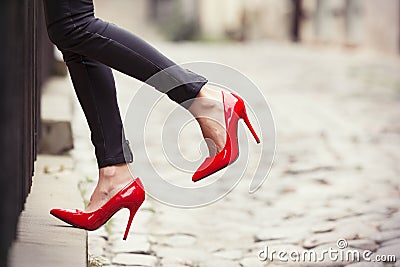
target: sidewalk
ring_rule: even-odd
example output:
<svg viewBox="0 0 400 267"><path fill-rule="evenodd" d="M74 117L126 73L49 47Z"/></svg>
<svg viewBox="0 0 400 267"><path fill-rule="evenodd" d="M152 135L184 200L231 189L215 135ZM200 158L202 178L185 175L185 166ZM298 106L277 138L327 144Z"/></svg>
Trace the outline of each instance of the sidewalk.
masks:
<svg viewBox="0 0 400 267"><path fill-rule="evenodd" d="M77 188L77 178L79 175L73 171L73 165L71 157L65 156L46 156L40 155L37 160L31 192L27 200L24 211L22 212L19 222L16 241L14 242L9 255L9 266L14 267L44 267L49 266L68 267L72 266L77 267L82 267L87 266L87 236L86 231L67 226L49 214L50 209L57 207L70 207L83 208L82 199Z"/></svg>
<svg viewBox="0 0 400 267"><path fill-rule="evenodd" d="M145 206L135 219L130 241L124 244L119 241L128 215L122 212L106 227L89 234L89 254L96 260L101 256L105 266L161 266L174 267L192 266L201 267L224 266L251 267L264 266L257 258L257 253L267 245L272 249L298 250L311 249L320 252L329 247L337 248L336 241L344 237L349 243L349 249L370 250L379 254L400 256L400 202L399 165L400 126L398 118L400 114L400 61L396 59L387 59L363 53L351 54L337 50L325 50L270 43L238 44L185 44L157 43L157 47L178 62L196 61L201 60L223 63L242 71L258 84L271 105L277 129L277 155L271 174L261 189L254 195L248 195L248 181L242 181L225 199L206 207L190 210L169 207L148 198ZM78 163L76 167L90 177L87 192L90 192L91 179L96 177L95 163L84 118L79 114L74 120L75 133L79 134L74 155ZM139 82L115 72L122 115L126 110L130 100L140 86ZM147 171L140 168L144 155L135 154L136 170L145 182ZM351 262L326 261L306 266L350 266ZM299 266L298 262L280 262L276 260L267 266ZM155 161L158 167L168 172L164 157L160 156ZM191 147L200 140L186 139L181 145ZM364 262L356 266L384 266L380 262L368 263ZM151 146L149 152L157 149Z"/></svg>

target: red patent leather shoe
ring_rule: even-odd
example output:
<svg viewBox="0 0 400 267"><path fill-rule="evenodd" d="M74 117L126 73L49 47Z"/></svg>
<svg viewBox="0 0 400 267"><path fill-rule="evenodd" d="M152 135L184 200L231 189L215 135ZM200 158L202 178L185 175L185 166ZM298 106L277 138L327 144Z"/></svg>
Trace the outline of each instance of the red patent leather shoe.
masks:
<svg viewBox="0 0 400 267"><path fill-rule="evenodd" d="M222 92L226 130L226 143L223 149L219 153L214 156L205 158L205 160L197 170L192 177L192 181L196 182L226 167L234 162L238 158L239 152L237 133L238 125L239 120L242 118L254 137L257 143L261 142L250 123L246 111L245 105L243 99L234 94Z"/></svg>
<svg viewBox="0 0 400 267"><path fill-rule="evenodd" d="M97 229L107 222L113 215L121 209L126 208L130 210L130 215L123 239L126 240L134 216L141 205L144 201L145 195L144 187L139 178L137 178L122 189L106 203L96 211L92 212L85 212L78 210L52 209L50 213L54 216L63 221L76 227L91 231Z"/></svg>

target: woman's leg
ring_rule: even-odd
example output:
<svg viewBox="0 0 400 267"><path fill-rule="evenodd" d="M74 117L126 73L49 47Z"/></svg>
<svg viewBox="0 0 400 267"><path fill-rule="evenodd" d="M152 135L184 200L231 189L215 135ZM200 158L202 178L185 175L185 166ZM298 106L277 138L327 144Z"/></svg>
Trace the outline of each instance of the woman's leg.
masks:
<svg viewBox="0 0 400 267"><path fill-rule="evenodd" d="M55 43L60 50L72 52L95 60L144 82L146 82L160 91L167 94L172 100L187 107L191 104L188 101L196 97L200 90L208 82L205 78L190 71L182 68L178 66L173 62L140 38L112 24L103 21L94 17L94 10L92 0L44 0L48 31L50 39ZM156 74L158 78L148 80Z"/></svg>
<svg viewBox="0 0 400 267"><path fill-rule="evenodd" d="M62 51L64 59L67 65L74 87L77 96L85 115L91 131L91 139L95 148L95 152L99 168L126 162L132 162L132 154L130 150L128 141L124 139L123 131L123 127L118 106L114 78L110 68L98 62L81 55L67 51Z"/></svg>
<svg viewBox="0 0 400 267"><path fill-rule="evenodd" d="M144 41L132 34L113 25L95 18L92 0L44 0L47 25L50 38L64 54L81 55L85 62L80 62L79 55L77 59L68 63L74 85L86 101L81 101L84 110L90 110L87 117L92 132L92 139L96 148L100 171L100 175L113 176L117 173L116 169L122 169L121 176L126 176L126 165L119 166L115 158L120 159L120 155L108 147L109 143L105 142L109 136L104 135L104 128L114 129L109 125L118 125L116 135L120 133L121 128L117 105L107 105L108 99L96 90L95 79L104 80L104 77L97 78L101 75L109 76L109 70L105 71L105 65L120 71L153 86L160 91L165 93L174 101L186 107L196 116L208 118L198 120L205 138L211 139L216 145L216 151L223 147L225 135L223 128L224 122L221 100L221 95L202 87L208 82L205 78L178 66ZM111 111L114 117L104 120L100 120L101 116L106 116ZM158 79L147 80L157 73ZM205 101L200 98L196 98L191 106L191 100L200 95ZM103 191L104 196L108 197L113 194ZM108 87L114 94L115 89L113 85ZM89 66L94 67L93 71L88 73ZM115 140L124 140L121 135ZM104 65L97 65L93 62L100 62ZM71 72L71 65L76 67ZM100 148L101 144L107 147ZM102 158L103 153L106 157Z"/></svg>
<svg viewBox="0 0 400 267"><path fill-rule="evenodd" d="M124 137L122 124L116 94L114 78L110 68L96 61L90 59L84 56L67 51L62 51L64 59L67 65L74 87L77 96L83 110L91 131L91 138L92 142L95 147L95 152L99 169L99 176L98 183L92 195L86 211L94 211L107 201L115 192L129 182L132 178L126 164L132 162L133 157L128 142Z"/></svg>
<svg viewBox="0 0 400 267"><path fill-rule="evenodd" d="M140 80L146 82L168 95L174 101L186 107L192 106L189 110L198 120L205 139L209 141L210 155L221 149L225 143L223 111L221 113L222 101L221 95L203 87L207 81L204 77L181 68L141 39L130 33L113 25L95 18L92 0L44 0L47 25L50 37L60 49L89 57ZM148 81L153 75L167 69L156 76L159 78ZM200 96L191 104L196 96Z"/></svg>

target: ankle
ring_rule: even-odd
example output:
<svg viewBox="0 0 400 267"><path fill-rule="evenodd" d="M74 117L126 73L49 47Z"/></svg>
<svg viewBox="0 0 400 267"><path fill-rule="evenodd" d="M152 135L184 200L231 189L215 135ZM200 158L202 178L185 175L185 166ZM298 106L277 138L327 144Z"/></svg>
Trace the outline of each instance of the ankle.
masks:
<svg viewBox="0 0 400 267"><path fill-rule="evenodd" d="M221 92L218 90L211 89L206 87L203 87L199 92L196 98L204 98L215 99L219 99Z"/></svg>
<svg viewBox="0 0 400 267"><path fill-rule="evenodd" d="M199 99L196 104L197 104L196 109L201 111L202 113L218 109L221 105L215 100L207 98L203 98L205 99Z"/></svg>
<svg viewBox="0 0 400 267"><path fill-rule="evenodd" d="M99 169L99 184L112 185L117 185L121 183L124 183L132 179L133 177L131 173L127 164L118 164L120 165L115 165L106 167Z"/></svg>
<svg viewBox="0 0 400 267"><path fill-rule="evenodd" d="M113 166L109 166L102 168L99 169L99 176L105 178L112 178L116 176L117 171L117 167L115 165Z"/></svg>
<svg viewBox="0 0 400 267"><path fill-rule="evenodd" d="M219 112L222 108L222 99L219 92L204 87L199 93L195 99L194 99L193 103L189 109L189 110L196 118L204 116L207 116L212 114L212 112Z"/></svg>

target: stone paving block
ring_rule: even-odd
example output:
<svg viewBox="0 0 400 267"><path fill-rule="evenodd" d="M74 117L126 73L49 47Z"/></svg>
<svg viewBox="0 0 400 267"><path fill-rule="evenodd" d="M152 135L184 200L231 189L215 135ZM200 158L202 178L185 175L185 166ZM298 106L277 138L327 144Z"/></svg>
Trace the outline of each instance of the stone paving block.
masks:
<svg viewBox="0 0 400 267"><path fill-rule="evenodd" d="M343 238L350 240L369 237L375 234L379 233L375 226L364 223L361 223L357 221L352 221L343 219L343 220L337 222L337 225L334 231L325 233L315 234L310 237L304 241L303 246L306 248L312 248L316 245L337 241L338 239Z"/></svg>
<svg viewBox="0 0 400 267"><path fill-rule="evenodd" d="M398 244L400 244L400 238L397 238L393 239L386 241L382 243L381 244L382 247L393 245Z"/></svg>
<svg viewBox="0 0 400 267"><path fill-rule="evenodd" d="M333 231L335 229L336 225L334 222L324 222L318 225L312 226L311 231L314 233L324 233Z"/></svg>
<svg viewBox="0 0 400 267"><path fill-rule="evenodd" d="M133 236L128 236L128 239L125 241L120 238L116 239L112 242L111 249L112 252L116 254L121 253L135 253L146 254L150 254L150 244L148 239L147 236L138 234Z"/></svg>
<svg viewBox="0 0 400 267"><path fill-rule="evenodd" d="M178 233L176 234L168 237L162 242L166 245L173 247L184 247L193 245L197 240L196 237L190 235L184 234L180 234Z"/></svg>
<svg viewBox="0 0 400 267"><path fill-rule="evenodd" d="M400 219L398 220L389 219L381 224L379 228L380 228L381 231L393 230L400 229ZM399 204L400 206L400 203Z"/></svg>
<svg viewBox="0 0 400 267"><path fill-rule="evenodd" d="M187 261L175 258L172 254L170 257L163 257L161 260L160 264L161 266L170 267L179 267L192 266L194 265L192 261Z"/></svg>
<svg viewBox="0 0 400 267"><path fill-rule="evenodd" d="M118 254L113 258L112 263L117 265L132 266L155 267L157 263L157 258L153 256L149 255L133 254L123 253L119 253L121 254Z"/></svg>
<svg viewBox="0 0 400 267"><path fill-rule="evenodd" d="M213 254L218 257L229 260L238 260L242 258L242 254L243 254L242 250L223 250L215 252Z"/></svg>
<svg viewBox="0 0 400 267"><path fill-rule="evenodd" d="M200 262L209 257L210 257L210 254L206 251L202 249L199 249L195 247L191 248L175 248L167 247L159 245L153 245L152 249L157 252L157 256L162 258L167 257L173 257L178 260L184 262L189 261L196 262Z"/></svg>
<svg viewBox="0 0 400 267"><path fill-rule="evenodd" d="M379 247L374 241L366 239L360 239L356 240L349 240L348 243L349 247L352 247L365 250L376 251L377 247L378 249Z"/></svg>
<svg viewBox="0 0 400 267"><path fill-rule="evenodd" d="M331 233L333 232L329 233L326 233L316 234L305 240L304 241L302 245L303 247L307 249L311 249L316 247L322 244L326 244L332 242L332 243L336 241L338 238L338 234L336 233ZM355 236L351 237L354 238Z"/></svg>
<svg viewBox="0 0 400 267"><path fill-rule="evenodd" d="M288 238L299 233L298 229L294 228L290 228L282 226L278 226L280 227L270 227L261 231L257 233L256 232L255 238L254 238L256 242L261 241L265 241Z"/></svg>
<svg viewBox="0 0 400 267"><path fill-rule="evenodd" d="M379 243L382 243L386 241L398 238L400 238L400 230L392 230L388 231L380 232L371 236L371 240L372 239Z"/></svg>

